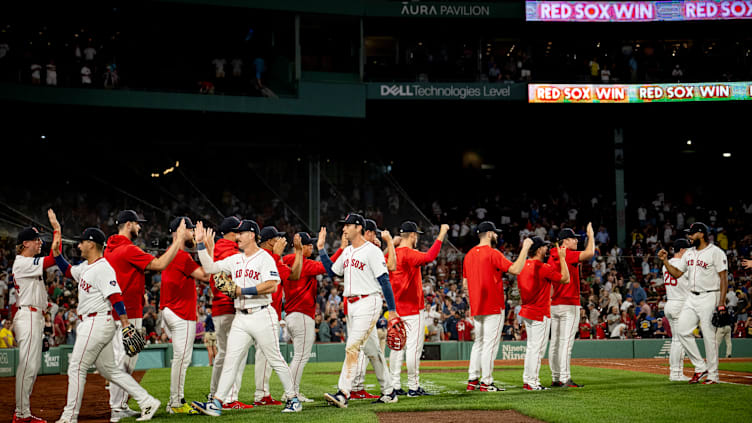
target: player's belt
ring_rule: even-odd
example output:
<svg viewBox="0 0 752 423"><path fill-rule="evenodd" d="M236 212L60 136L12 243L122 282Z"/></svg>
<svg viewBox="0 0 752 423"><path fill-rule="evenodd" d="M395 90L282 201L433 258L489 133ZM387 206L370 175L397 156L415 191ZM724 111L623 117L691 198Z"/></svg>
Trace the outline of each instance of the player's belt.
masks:
<svg viewBox="0 0 752 423"><path fill-rule="evenodd" d="M263 305L265 306L261 306L247 309L239 309L237 310L243 314L251 314L264 309L268 307L268 305Z"/></svg>
<svg viewBox="0 0 752 423"><path fill-rule="evenodd" d="M360 299L368 297L371 294L367 294L365 295L355 296L351 296L346 298L349 304L350 303L354 303L360 300Z"/></svg>
<svg viewBox="0 0 752 423"><path fill-rule="evenodd" d="M78 315L79 319L82 320L83 320L84 317L94 317L98 315L99 313L97 312L93 312L95 313L90 313L86 315Z"/></svg>
<svg viewBox="0 0 752 423"><path fill-rule="evenodd" d="M691 293L695 295L699 295L703 293L718 292L721 290L719 289L715 290L701 291L690 291Z"/></svg>
<svg viewBox="0 0 752 423"><path fill-rule="evenodd" d="M33 312L36 312L40 310L32 306L21 306L18 308L26 308Z"/></svg>

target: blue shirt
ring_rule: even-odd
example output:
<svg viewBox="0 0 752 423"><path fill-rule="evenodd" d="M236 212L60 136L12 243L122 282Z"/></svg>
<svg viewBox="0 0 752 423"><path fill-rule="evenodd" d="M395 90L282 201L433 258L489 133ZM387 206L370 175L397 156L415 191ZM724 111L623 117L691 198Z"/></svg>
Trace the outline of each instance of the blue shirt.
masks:
<svg viewBox="0 0 752 423"><path fill-rule="evenodd" d="M631 291L632 299L633 297L633 302L638 305L643 301L647 301L647 298L645 290L641 287L635 288L633 287Z"/></svg>
<svg viewBox="0 0 752 423"><path fill-rule="evenodd" d="M213 322L212 316L211 315L207 315L204 323L206 332L215 332L215 328Z"/></svg>

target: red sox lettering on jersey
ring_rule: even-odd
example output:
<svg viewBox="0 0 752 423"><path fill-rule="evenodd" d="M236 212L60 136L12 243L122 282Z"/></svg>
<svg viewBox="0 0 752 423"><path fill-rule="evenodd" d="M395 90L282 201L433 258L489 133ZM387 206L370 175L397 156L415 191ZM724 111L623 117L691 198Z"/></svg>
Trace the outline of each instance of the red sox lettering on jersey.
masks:
<svg viewBox="0 0 752 423"><path fill-rule="evenodd" d="M260 272L256 271L252 269L245 269L245 272L243 272L243 269L238 269L236 272L235 277L238 278L244 277L252 279L257 281L259 280Z"/></svg>
<svg viewBox="0 0 752 423"><path fill-rule="evenodd" d="M353 259L349 260L345 260L343 267L346 269L350 266L354 267L357 270L363 271L365 267L366 263L360 261L356 259Z"/></svg>

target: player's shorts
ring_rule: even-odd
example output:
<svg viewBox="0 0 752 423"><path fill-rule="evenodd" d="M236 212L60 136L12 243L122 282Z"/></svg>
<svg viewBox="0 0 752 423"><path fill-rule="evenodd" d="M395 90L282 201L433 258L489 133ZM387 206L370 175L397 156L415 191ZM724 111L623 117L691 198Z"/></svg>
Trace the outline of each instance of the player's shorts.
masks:
<svg viewBox="0 0 752 423"><path fill-rule="evenodd" d="M206 332L203 337L203 343L204 343L206 347L214 347L217 345L217 341L216 334L213 332Z"/></svg>

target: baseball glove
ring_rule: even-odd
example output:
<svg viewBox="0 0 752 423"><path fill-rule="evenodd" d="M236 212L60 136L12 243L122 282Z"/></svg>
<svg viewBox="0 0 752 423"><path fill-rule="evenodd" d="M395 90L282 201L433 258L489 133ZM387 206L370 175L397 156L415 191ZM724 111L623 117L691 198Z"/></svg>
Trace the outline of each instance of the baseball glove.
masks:
<svg viewBox="0 0 752 423"><path fill-rule="evenodd" d="M133 324L130 324L129 326L122 328L123 343L125 351L128 356L132 357L136 355L141 351L142 351L145 345L145 341L143 335L135 328Z"/></svg>
<svg viewBox="0 0 752 423"><path fill-rule="evenodd" d="M726 307L720 306L722 307L717 307L713 314L711 322L716 327L721 327L733 325L734 317Z"/></svg>
<svg viewBox="0 0 752 423"><path fill-rule="evenodd" d="M222 272L214 275L215 287L221 292L226 295L231 299L236 299L236 284L233 280L230 274Z"/></svg>
<svg viewBox="0 0 752 423"><path fill-rule="evenodd" d="M394 317L388 320L386 342L390 349L394 351L400 351L405 347L406 339L406 328L404 322L398 317Z"/></svg>

